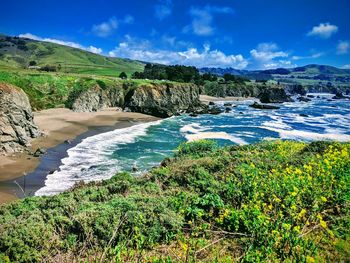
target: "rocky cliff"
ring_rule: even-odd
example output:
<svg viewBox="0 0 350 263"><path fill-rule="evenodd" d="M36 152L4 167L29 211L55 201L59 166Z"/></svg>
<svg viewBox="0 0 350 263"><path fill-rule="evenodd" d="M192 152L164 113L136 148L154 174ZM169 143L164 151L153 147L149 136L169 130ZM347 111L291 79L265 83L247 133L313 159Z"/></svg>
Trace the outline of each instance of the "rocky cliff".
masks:
<svg viewBox="0 0 350 263"><path fill-rule="evenodd" d="M23 147L30 146L30 138L39 137L40 133L33 121L33 116L28 97L20 88L6 84L0 84L0 153L10 153L22 151Z"/></svg>
<svg viewBox="0 0 350 263"><path fill-rule="evenodd" d="M88 89L72 92L67 102L66 106L77 112L96 111L105 107L121 107L130 111L143 113L159 117L169 117L188 110L189 108L194 109L201 106L199 98L200 91L200 87L194 84L178 83L144 83L138 84L135 82L124 82L108 87L103 87L96 85Z"/></svg>
<svg viewBox="0 0 350 263"><path fill-rule="evenodd" d="M159 117L169 117L188 110L189 108L200 107L201 105L199 98L200 90L198 85L186 83L165 83L163 84L143 84L136 88L131 90L126 94L124 106L128 108L132 111L148 114Z"/></svg>
<svg viewBox="0 0 350 263"><path fill-rule="evenodd" d="M100 109L107 107L112 107L121 106L124 102L124 94L122 86L115 86L107 88L102 88L98 85L96 85L91 88L86 90L72 92L67 104L68 107L77 112L88 112L97 111Z"/></svg>

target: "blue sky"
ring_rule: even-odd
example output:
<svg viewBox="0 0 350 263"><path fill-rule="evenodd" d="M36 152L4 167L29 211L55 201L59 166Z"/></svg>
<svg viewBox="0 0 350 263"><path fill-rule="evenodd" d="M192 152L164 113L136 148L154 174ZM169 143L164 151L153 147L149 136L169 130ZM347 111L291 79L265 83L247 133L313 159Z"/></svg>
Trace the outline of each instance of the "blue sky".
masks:
<svg viewBox="0 0 350 263"><path fill-rule="evenodd" d="M299 66L314 63L331 65L350 69L350 0L235 0L197 1L193 0L113 1L102 0L98 1L65 0L37 1L16 0L2 2L1 6L2 10L0 18L0 32L9 35L18 35L72 46L109 56L114 56L168 64L179 64L215 67L232 67L242 69L260 69Z"/></svg>

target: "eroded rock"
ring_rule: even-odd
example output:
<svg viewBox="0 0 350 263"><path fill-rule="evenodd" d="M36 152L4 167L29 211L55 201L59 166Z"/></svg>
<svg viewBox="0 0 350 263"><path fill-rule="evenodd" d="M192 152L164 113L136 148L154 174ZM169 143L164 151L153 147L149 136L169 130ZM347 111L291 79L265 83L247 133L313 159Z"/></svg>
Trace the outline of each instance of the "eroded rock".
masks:
<svg viewBox="0 0 350 263"><path fill-rule="evenodd" d="M4 153L6 154L23 151L24 148L30 146L30 139L40 136L41 134L33 121L33 116L29 100L24 91L17 87L9 84L0 83L0 153Z"/></svg>

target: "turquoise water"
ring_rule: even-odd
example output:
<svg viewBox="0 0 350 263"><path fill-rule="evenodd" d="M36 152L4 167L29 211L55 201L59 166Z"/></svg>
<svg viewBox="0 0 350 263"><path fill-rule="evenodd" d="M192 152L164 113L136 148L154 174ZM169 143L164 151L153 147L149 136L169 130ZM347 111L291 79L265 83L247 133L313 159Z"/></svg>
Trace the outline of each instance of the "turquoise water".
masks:
<svg viewBox="0 0 350 263"><path fill-rule="evenodd" d="M230 113L225 113L218 115L201 115L197 117L191 117L187 115L179 116L151 123L142 123L126 128L100 134L84 139L81 143L68 150L68 157L63 159L59 170L47 176L46 186L37 191L35 195L50 195L66 190L80 180L89 181L106 179L121 171L130 171L134 166L139 170L134 174L140 174L157 165L166 157L172 155L174 150L181 142L201 138L214 138L220 145L235 144L247 144L269 139L287 139L308 141L317 140L327 140L350 141L350 102L346 100L326 101L333 95L327 94L313 94L321 98L315 98L310 102L296 102L280 104L280 110L260 110L247 107L254 101L233 102L235 106ZM223 102L216 103L223 108Z"/></svg>

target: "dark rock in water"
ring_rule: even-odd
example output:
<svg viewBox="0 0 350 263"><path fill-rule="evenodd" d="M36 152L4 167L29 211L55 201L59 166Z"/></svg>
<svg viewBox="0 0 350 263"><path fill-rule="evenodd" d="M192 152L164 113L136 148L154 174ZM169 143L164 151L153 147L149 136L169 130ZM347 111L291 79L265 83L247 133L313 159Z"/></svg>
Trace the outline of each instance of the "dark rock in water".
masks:
<svg viewBox="0 0 350 263"><path fill-rule="evenodd" d="M69 144L71 144L71 140L65 140L64 143Z"/></svg>
<svg viewBox="0 0 350 263"><path fill-rule="evenodd" d="M315 96L313 95L307 95L308 98L315 98Z"/></svg>
<svg viewBox="0 0 350 263"><path fill-rule="evenodd" d="M309 117L309 115L305 114L299 114L299 116L304 117Z"/></svg>
<svg viewBox="0 0 350 263"><path fill-rule="evenodd" d="M189 106L187 110L184 112L188 113L193 114L191 115L208 114L209 112L209 106L205 104L202 104L198 105L193 105ZM194 115L193 117L195 117Z"/></svg>
<svg viewBox="0 0 350 263"><path fill-rule="evenodd" d="M215 105L215 104L212 100L211 102L210 100L209 105Z"/></svg>
<svg viewBox="0 0 350 263"><path fill-rule="evenodd" d="M239 112L239 114L245 114L243 112Z"/></svg>
<svg viewBox="0 0 350 263"><path fill-rule="evenodd" d="M226 107L225 110L226 113L228 113L232 111L233 110L229 107Z"/></svg>
<svg viewBox="0 0 350 263"><path fill-rule="evenodd" d="M298 97L297 100L301 102L310 102L311 100L311 99L303 97Z"/></svg>
<svg viewBox="0 0 350 263"><path fill-rule="evenodd" d="M232 103L229 103L228 102L224 103L224 106L227 107L231 107L232 105Z"/></svg>
<svg viewBox="0 0 350 263"><path fill-rule="evenodd" d="M345 99L350 98L350 97L346 96L344 96L342 92L338 91L334 97L331 99Z"/></svg>
<svg viewBox="0 0 350 263"><path fill-rule="evenodd" d="M56 170L51 170L50 169L49 174L53 174Z"/></svg>
<svg viewBox="0 0 350 263"><path fill-rule="evenodd" d="M278 88L267 88L262 91L259 95L258 97L262 103L276 103L291 102L293 101L291 97L287 95L284 89L282 88L276 87Z"/></svg>
<svg viewBox="0 0 350 263"><path fill-rule="evenodd" d="M315 98L319 98L318 99L322 97L318 96Z"/></svg>
<svg viewBox="0 0 350 263"><path fill-rule="evenodd" d="M46 149L42 148L38 148L33 154L34 157L38 157L46 153Z"/></svg>
<svg viewBox="0 0 350 263"><path fill-rule="evenodd" d="M194 113L190 113L189 116L192 117L198 117L198 114Z"/></svg>
<svg viewBox="0 0 350 263"><path fill-rule="evenodd" d="M248 106L253 108L260 109L279 109L280 107L269 105L264 104L260 104L256 102L255 102L251 105Z"/></svg>
<svg viewBox="0 0 350 263"><path fill-rule="evenodd" d="M11 154L15 152L22 152L25 148L30 146L30 139L42 135L33 121L33 116L29 100L27 96L22 89L12 85L0 83L0 153Z"/></svg>
<svg viewBox="0 0 350 263"><path fill-rule="evenodd" d="M219 114L223 112L219 107L215 106L211 108L210 108L208 113L210 114L214 114L213 115Z"/></svg>
<svg viewBox="0 0 350 263"><path fill-rule="evenodd" d="M94 169L98 167L97 165L93 165L88 168L89 170Z"/></svg>
<svg viewBox="0 0 350 263"><path fill-rule="evenodd" d="M132 172L137 172L138 170L138 169L135 164L132 168Z"/></svg>
<svg viewBox="0 0 350 263"><path fill-rule="evenodd" d="M327 101L334 101L331 99L327 99Z"/></svg>

